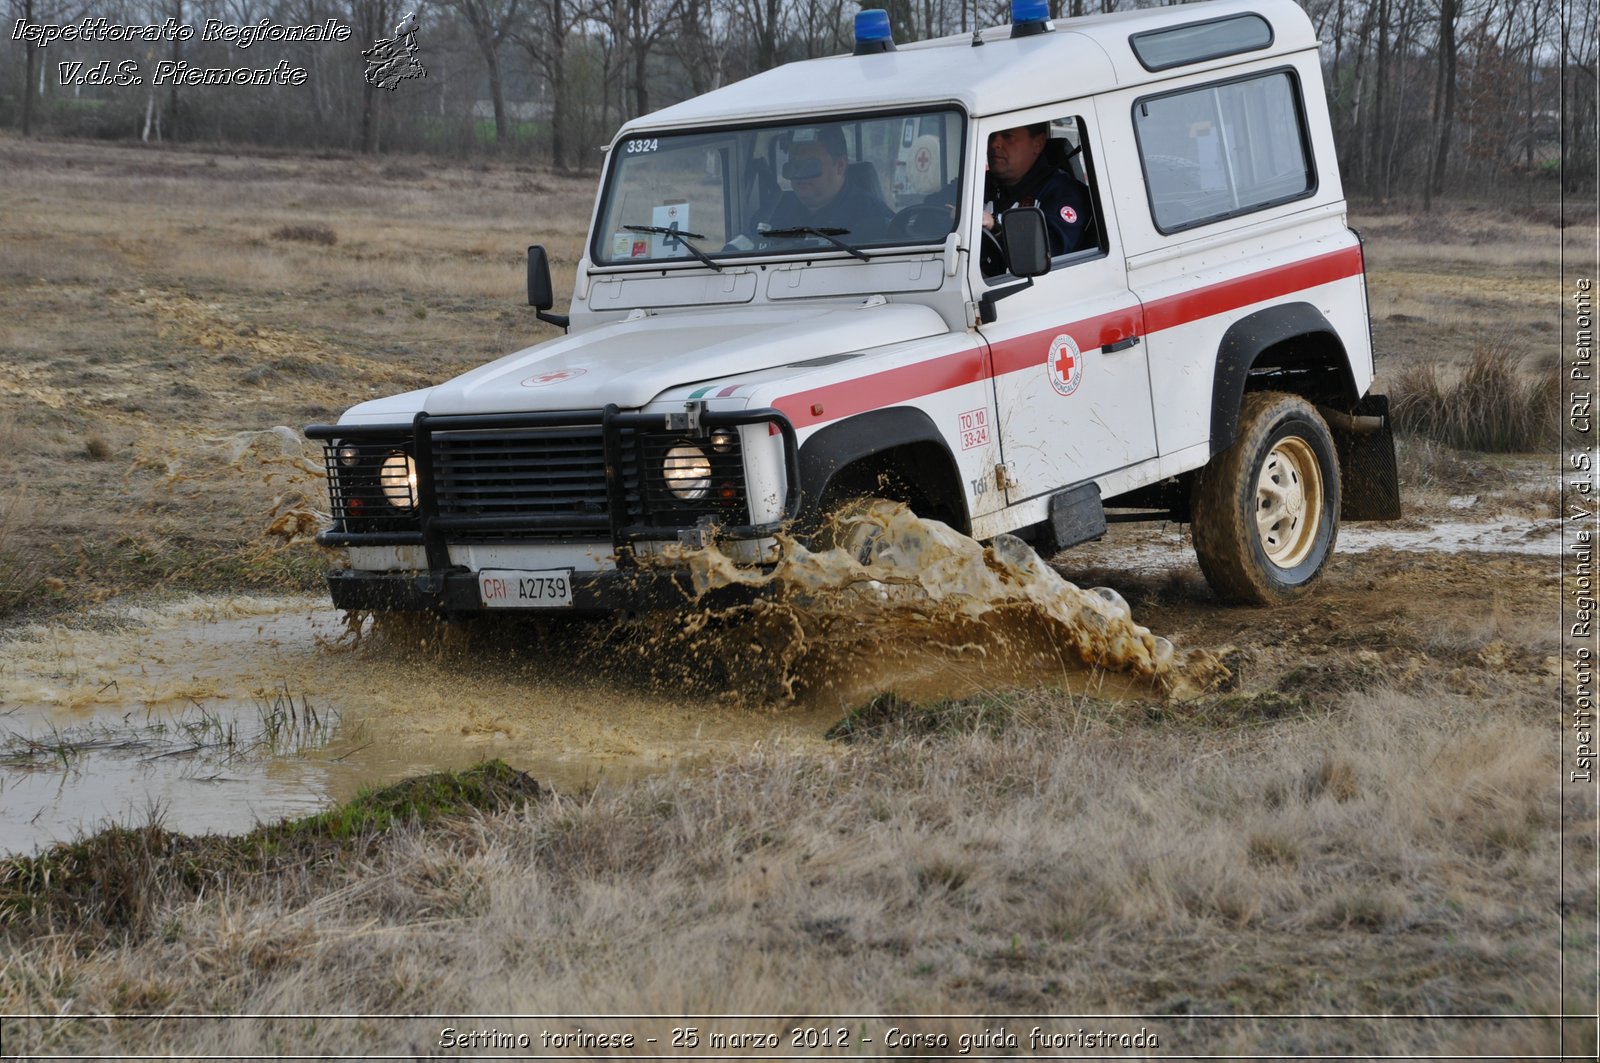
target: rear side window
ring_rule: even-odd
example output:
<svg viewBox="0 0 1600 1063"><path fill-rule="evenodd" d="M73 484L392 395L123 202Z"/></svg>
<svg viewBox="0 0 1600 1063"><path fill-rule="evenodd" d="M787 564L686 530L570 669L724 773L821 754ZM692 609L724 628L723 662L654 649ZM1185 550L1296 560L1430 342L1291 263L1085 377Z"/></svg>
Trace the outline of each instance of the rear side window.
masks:
<svg viewBox="0 0 1600 1063"><path fill-rule="evenodd" d="M1253 14L1244 14L1132 35L1129 43L1140 62L1147 70L1158 71L1178 66L1266 48L1273 42L1272 29L1265 19Z"/></svg>
<svg viewBox="0 0 1600 1063"><path fill-rule="evenodd" d="M1285 70L1192 88L1139 100L1134 106L1134 123L1153 219L1158 230L1168 234L1313 194L1316 183L1297 83L1291 71Z"/></svg>

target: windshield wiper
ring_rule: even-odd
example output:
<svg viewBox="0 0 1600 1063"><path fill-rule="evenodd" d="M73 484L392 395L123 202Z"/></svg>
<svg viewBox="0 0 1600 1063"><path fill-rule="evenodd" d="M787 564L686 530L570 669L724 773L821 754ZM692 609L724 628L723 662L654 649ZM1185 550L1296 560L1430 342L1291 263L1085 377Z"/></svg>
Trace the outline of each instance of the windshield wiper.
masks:
<svg viewBox="0 0 1600 1063"><path fill-rule="evenodd" d="M636 233L669 236L674 238L674 242L684 247L696 258L704 264L716 271L721 272L724 268L707 254L689 242L689 239L707 239L704 235L675 228L659 226L623 225L624 230Z"/></svg>
<svg viewBox="0 0 1600 1063"><path fill-rule="evenodd" d="M850 230L846 228L831 227L795 226L783 228L763 230L758 234L764 237L776 237L781 238L811 235L819 237L859 259L865 261L869 260L869 256L857 248L838 239L838 236L849 234Z"/></svg>

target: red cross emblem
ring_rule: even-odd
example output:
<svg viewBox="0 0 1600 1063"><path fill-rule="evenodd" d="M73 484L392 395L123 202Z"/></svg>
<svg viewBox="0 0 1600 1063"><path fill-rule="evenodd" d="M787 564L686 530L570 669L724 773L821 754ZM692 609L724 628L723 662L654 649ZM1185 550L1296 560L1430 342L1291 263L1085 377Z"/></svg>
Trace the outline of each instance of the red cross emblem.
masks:
<svg viewBox="0 0 1600 1063"><path fill-rule="evenodd" d="M587 370L580 368L549 371L531 376L520 382L522 387L540 387L556 384L583 375Z"/></svg>
<svg viewBox="0 0 1600 1063"><path fill-rule="evenodd" d="M1059 335L1052 342L1046 358L1046 368L1053 389L1062 396L1070 396L1078 389L1082 379L1082 355L1073 339L1067 335Z"/></svg>
<svg viewBox="0 0 1600 1063"><path fill-rule="evenodd" d="M1058 374L1064 379L1070 379L1076 364L1075 354L1068 348L1063 347L1057 354L1055 367Z"/></svg>
<svg viewBox="0 0 1600 1063"><path fill-rule="evenodd" d="M917 151L914 158L914 162L915 168L919 171L926 171L931 167L932 159L931 154L926 147Z"/></svg>

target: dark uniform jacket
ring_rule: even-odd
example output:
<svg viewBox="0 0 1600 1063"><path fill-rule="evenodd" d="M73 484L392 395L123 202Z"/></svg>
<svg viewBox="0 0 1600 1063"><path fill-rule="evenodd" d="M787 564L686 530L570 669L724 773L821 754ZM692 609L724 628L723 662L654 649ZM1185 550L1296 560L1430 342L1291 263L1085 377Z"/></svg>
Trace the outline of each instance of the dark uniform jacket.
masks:
<svg viewBox="0 0 1600 1063"><path fill-rule="evenodd" d="M1004 210L1019 206L1038 206L1043 210L1049 231L1052 256L1080 250L1080 243L1086 246L1087 229L1092 209L1092 202L1088 188L1073 176L1058 169L1041 156L1024 176L1013 186L1006 186L991 174L986 184L985 197L996 216Z"/></svg>

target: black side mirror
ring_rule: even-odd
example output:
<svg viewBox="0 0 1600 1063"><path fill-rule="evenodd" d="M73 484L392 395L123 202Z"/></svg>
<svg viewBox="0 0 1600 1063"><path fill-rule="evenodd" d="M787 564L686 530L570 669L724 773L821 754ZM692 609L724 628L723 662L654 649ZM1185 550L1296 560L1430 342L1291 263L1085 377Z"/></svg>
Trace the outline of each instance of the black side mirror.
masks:
<svg viewBox="0 0 1600 1063"><path fill-rule="evenodd" d="M1042 210L1036 206L1012 208L1000 214L1001 242L1005 248L1009 273L1020 278L1039 276L1049 272L1051 263L1047 224Z"/></svg>
<svg viewBox="0 0 1600 1063"><path fill-rule="evenodd" d="M541 244L528 247L527 280L528 304L536 309L536 317L540 320L566 329L569 325L569 316L549 313L554 304L553 285L546 251Z"/></svg>

